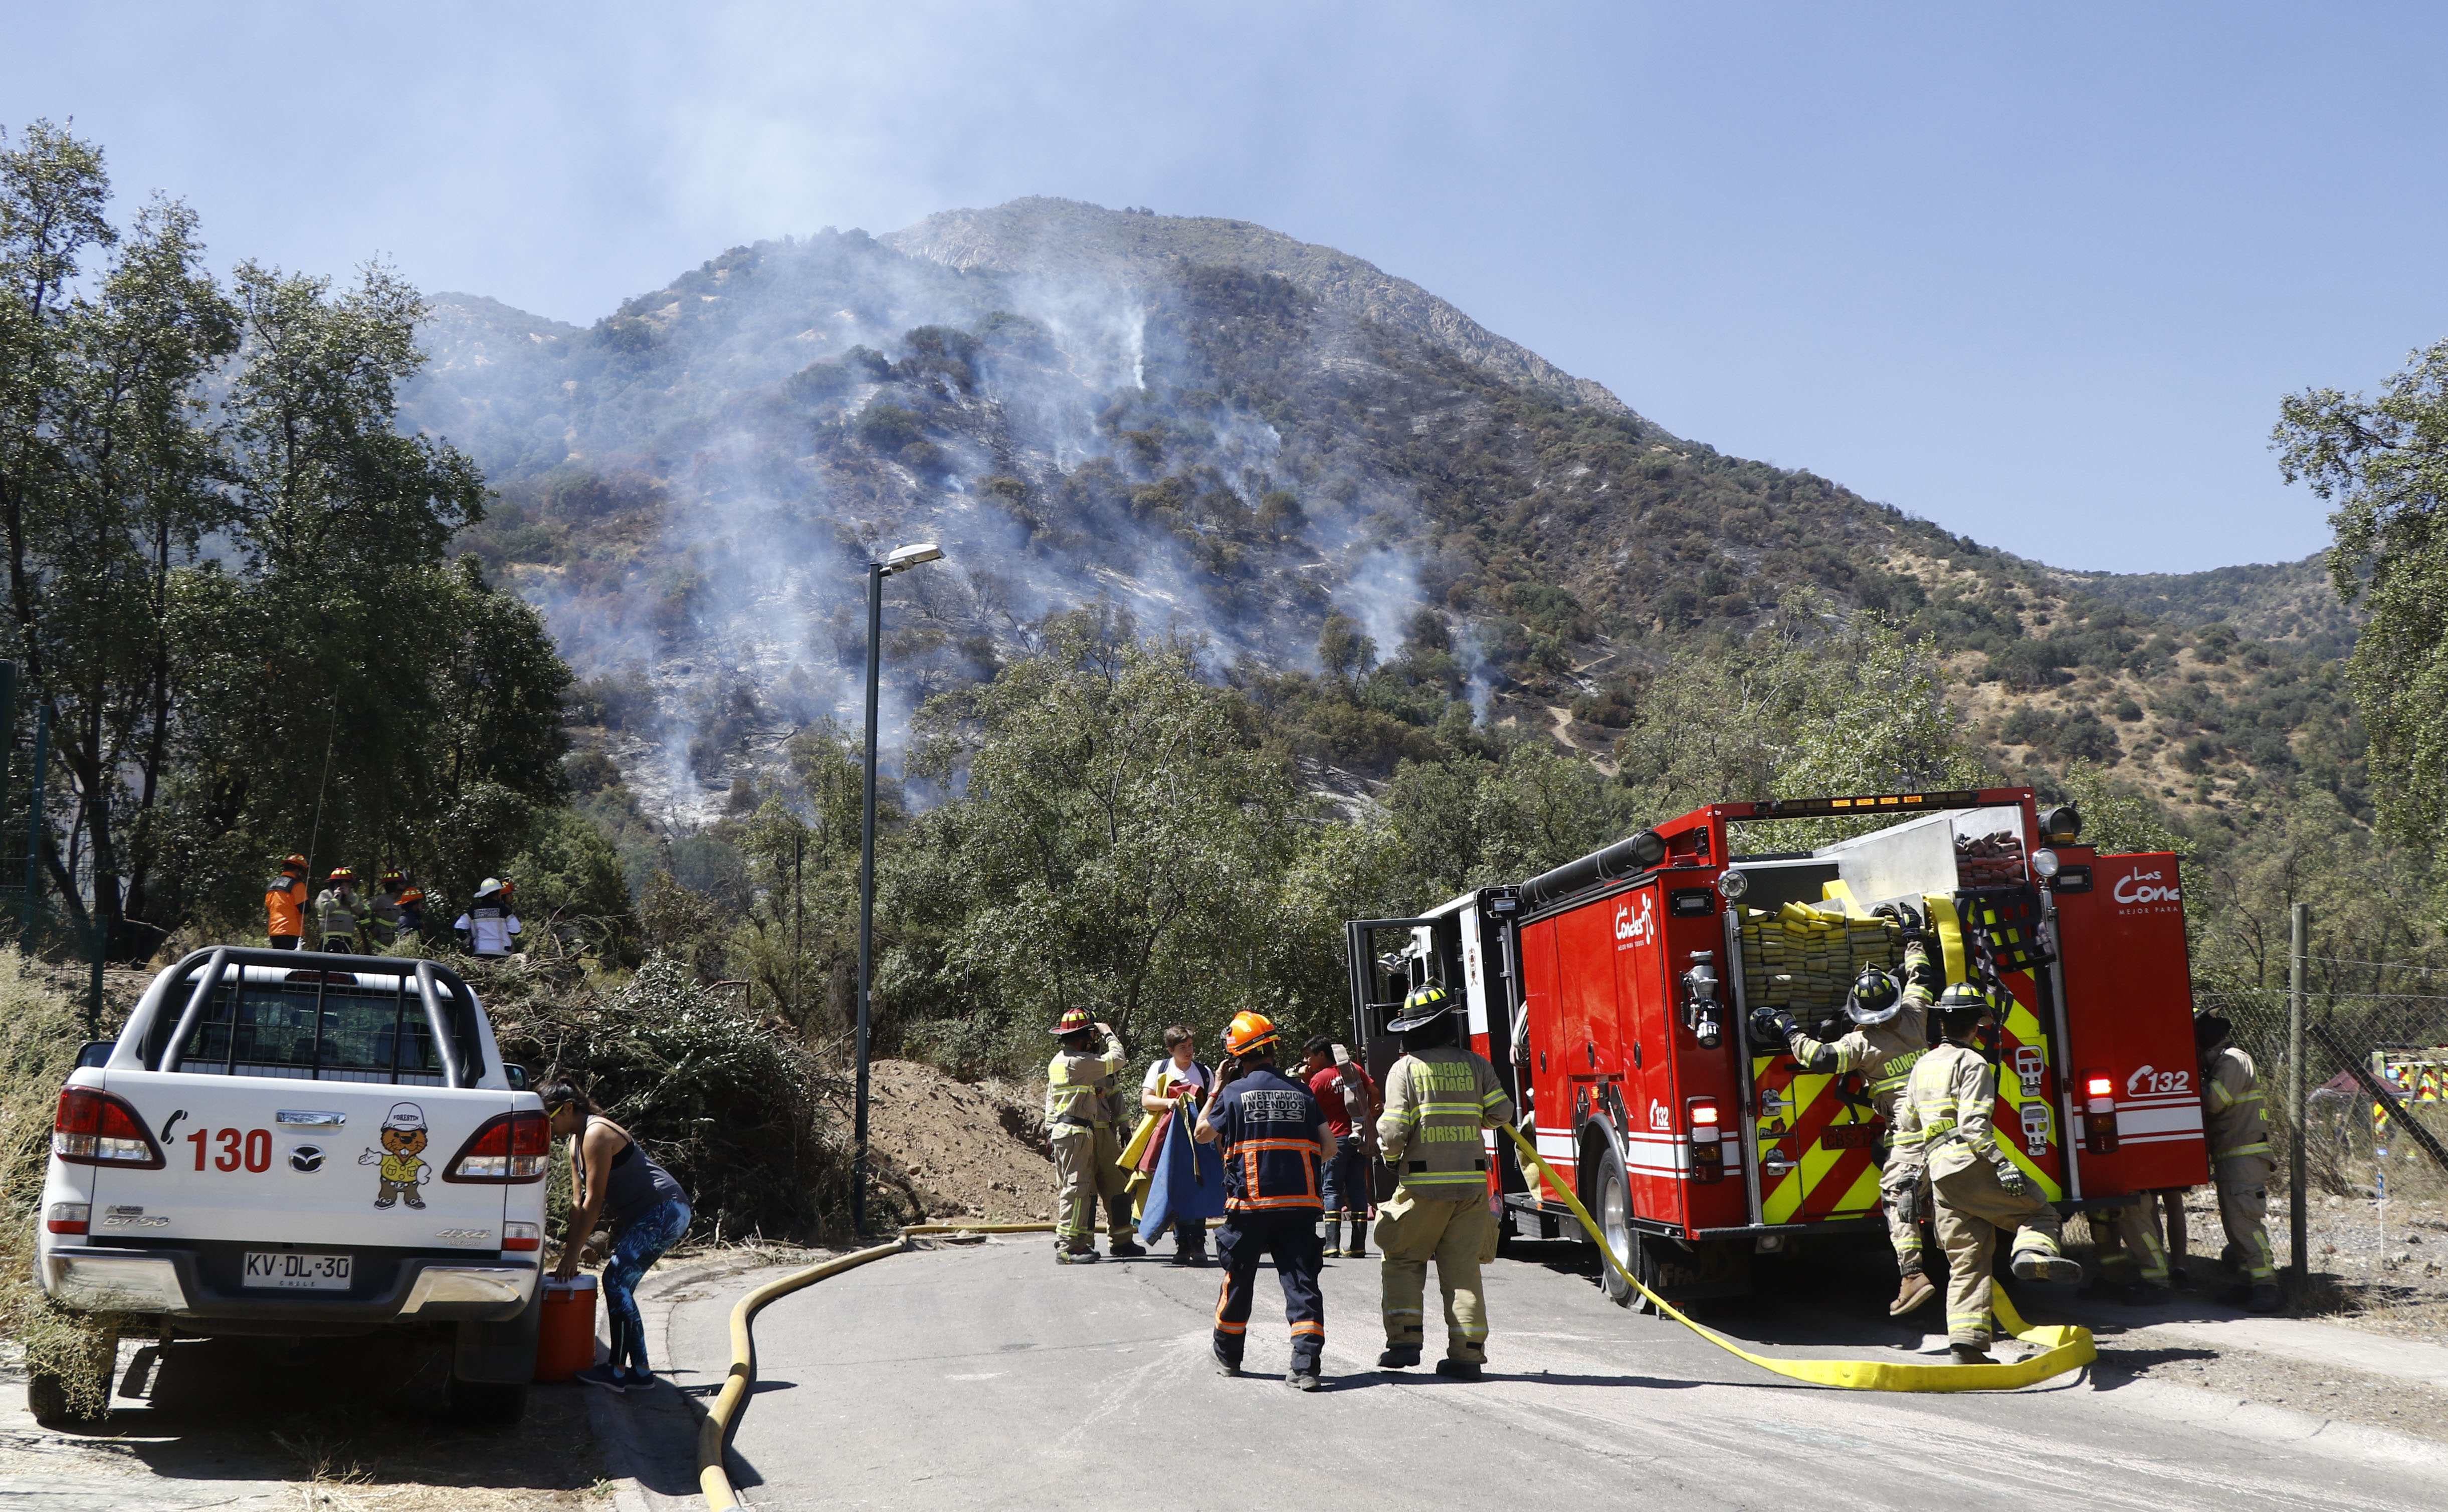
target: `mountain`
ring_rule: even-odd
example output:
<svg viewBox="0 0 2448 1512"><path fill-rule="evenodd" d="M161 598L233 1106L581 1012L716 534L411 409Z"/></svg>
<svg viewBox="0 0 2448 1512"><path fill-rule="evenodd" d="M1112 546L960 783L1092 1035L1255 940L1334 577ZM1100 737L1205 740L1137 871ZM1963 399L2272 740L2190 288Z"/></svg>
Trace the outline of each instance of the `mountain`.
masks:
<svg viewBox="0 0 2448 1512"><path fill-rule="evenodd" d="M898 543L937 539L947 558L888 584L887 728L933 690L991 673L1048 609L1096 603L1202 641L1206 665L1298 712L1293 742L1326 786L1361 780L1425 744L1453 698L1603 756L1647 676L1683 647L1746 633L1802 588L1828 614L1884 611L1938 638L1969 712L2009 772L2096 759L2173 800L2247 812L2270 783L2308 776L2359 801L2360 738L2329 665L2350 623L2322 603L2303 565L2150 579L2068 572L1995 551L1811 473L1730 457L1679 436L1366 261L1244 223L1027 199L993 210L947 212L884 238L839 231L730 249L582 331L471 296L438 296L424 337L432 364L404 398L408 421L469 450L502 495L467 544L542 607L587 687L580 713L655 813L683 826L705 818L800 725L857 718L866 562ZM1275 696L1319 667L1319 639L1338 613L1368 642L1351 664L1387 663L1325 703Z"/></svg>
<svg viewBox="0 0 2448 1512"><path fill-rule="evenodd" d="M953 268L1144 285L1161 281L1176 264L1227 266L1283 277L1327 306L1444 346L1502 383L1533 387L1607 413L1630 414L1628 407L1602 385L1564 373L1536 354L1492 332L1421 287L1336 249L1301 241L1248 221L1206 217L1160 217L1144 210L1116 211L1080 201L1033 196L989 209L944 211L878 239L892 249Z"/></svg>

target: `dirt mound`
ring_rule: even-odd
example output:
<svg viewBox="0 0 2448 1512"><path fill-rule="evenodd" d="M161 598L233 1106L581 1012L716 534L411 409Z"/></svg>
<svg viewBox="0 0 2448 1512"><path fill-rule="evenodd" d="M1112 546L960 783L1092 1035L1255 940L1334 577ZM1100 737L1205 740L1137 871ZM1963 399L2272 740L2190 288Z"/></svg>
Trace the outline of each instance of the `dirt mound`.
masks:
<svg viewBox="0 0 2448 1512"><path fill-rule="evenodd" d="M1055 1185L1054 1171L1036 1109L993 1086L965 1083L931 1066L905 1061L878 1061L871 1066L870 1142L877 1182L900 1190L927 1220L1043 1221L1051 1215Z"/></svg>

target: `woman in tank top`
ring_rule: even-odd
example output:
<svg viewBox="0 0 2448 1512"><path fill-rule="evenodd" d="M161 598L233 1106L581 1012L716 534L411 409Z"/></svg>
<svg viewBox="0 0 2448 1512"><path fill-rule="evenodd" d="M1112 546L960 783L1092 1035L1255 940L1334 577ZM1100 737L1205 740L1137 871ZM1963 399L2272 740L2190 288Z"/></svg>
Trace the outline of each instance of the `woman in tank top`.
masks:
<svg viewBox="0 0 2448 1512"><path fill-rule="evenodd" d="M645 1388L655 1383L634 1291L644 1271L686 1232L692 1210L679 1183L576 1084L558 1079L538 1088L554 1136L571 1139L572 1203L556 1277L566 1280L578 1272L582 1251L599 1220L608 1216L616 1226L612 1254L602 1273L610 1342L607 1363L578 1372L577 1380L616 1391Z"/></svg>

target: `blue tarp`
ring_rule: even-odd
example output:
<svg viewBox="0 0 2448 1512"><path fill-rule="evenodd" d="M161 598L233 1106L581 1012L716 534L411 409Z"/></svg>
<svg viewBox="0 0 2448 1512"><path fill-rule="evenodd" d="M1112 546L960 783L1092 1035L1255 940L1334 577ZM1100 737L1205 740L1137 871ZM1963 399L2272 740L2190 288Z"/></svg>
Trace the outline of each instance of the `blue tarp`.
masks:
<svg viewBox="0 0 2448 1512"><path fill-rule="evenodd" d="M1154 1169L1138 1230L1141 1243L1151 1243L1172 1218L1212 1220L1221 1216L1225 1210L1222 1159L1214 1144L1199 1145L1191 1139L1189 1123L1176 1116L1166 1130L1157 1162Z"/></svg>

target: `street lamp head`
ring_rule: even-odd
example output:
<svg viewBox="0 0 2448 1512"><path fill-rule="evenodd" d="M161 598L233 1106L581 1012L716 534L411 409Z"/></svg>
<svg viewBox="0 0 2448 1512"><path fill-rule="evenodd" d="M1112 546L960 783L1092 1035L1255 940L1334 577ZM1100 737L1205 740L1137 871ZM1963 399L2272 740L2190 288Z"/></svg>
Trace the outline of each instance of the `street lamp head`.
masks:
<svg viewBox="0 0 2448 1512"><path fill-rule="evenodd" d="M882 565L882 571L888 576L926 563L939 560L945 555L937 544L929 542L901 546L890 552Z"/></svg>

